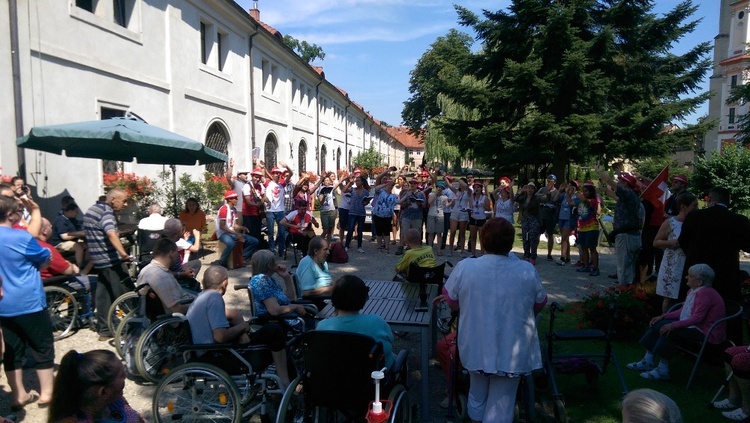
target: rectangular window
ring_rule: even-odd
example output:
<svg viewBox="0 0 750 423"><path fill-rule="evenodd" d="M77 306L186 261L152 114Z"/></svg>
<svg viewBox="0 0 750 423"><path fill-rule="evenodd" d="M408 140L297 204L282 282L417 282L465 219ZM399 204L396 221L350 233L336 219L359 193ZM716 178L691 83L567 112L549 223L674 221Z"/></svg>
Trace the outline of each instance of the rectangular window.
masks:
<svg viewBox="0 0 750 423"><path fill-rule="evenodd" d="M266 92L270 92L271 88L271 66L268 60L263 59L261 64L262 78L262 89Z"/></svg>
<svg viewBox="0 0 750 423"><path fill-rule="evenodd" d="M227 63L228 53L228 34L217 32L217 41L218 63L218 70L223 72Z"/></svg>
<svg viewBox="0 0 750 423"><path fill-rule="evenodd" d="M208 25L203 22L200 22L201 54L201 61L203 64L207 64L209 51L207 44L207 35Z"/></svg>
<svg viewBox="0 0 750 423"><path fill-rule="evenodd" d="M731 88L732 88L736 87L737 83L737 75L732 75L731 78Z"/></svg>
<svg viewBox="0 0 750 423"><path fill-rule="evenodd" d="M270 89L271 89L270 93L273 95L277 94L276 93L276 86L279 79L279 73L278 66L277 66L273 64L271 66L271 73L270 71L271 77L271 84Z"/></svg>
<svg viewBox="0 0 750 423"><path fill-rule="evenodd" d="M735 108L731 108L729 109L728 122L730 124L735 124L736 116L736 112Z"/></svg>
<svg viewBox="0 0 750 423"><path fill-rule="evenodd" d="M92 13L94 13L96 6L96 4L97 0L76 0L75 5L76 3L76 7L83 9Z"/></svg>
<svg viewBox="0 0 750 423"><path fill-rule="evenodd" d="M125 28L128 28L135 6L135 0L113 0L113 4L114 22L119 25Z"/></svg>

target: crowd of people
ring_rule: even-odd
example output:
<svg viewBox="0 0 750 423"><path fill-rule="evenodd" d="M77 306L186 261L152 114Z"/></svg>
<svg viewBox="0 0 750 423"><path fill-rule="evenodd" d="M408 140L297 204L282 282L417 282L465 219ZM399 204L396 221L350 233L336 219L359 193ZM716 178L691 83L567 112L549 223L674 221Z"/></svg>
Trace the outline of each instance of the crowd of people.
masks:
<svg viewBox="0 0 750 423"><path fill-rule="evenodd" d="M0 303L3 356L14 411L34 402L50 409L50 421L93 421L112 413L140 418L122 397L123 366L106 351L69 352L62 360L56 382L53 376L54 346L50 319L45 307L42 279L60 274L76 277L93 291L99 341L112 339L106 313L116 297L147 281L166 311L187 314L195 343L232 342L239 347L259 342L273 346L273 357L282 386L289 383L284 339L289 328L270 325L251 335L240 311L227 309L221 298L227 290L229 258L238 243L253 275L249 282L255 314L281 315L292 312L305 316L307 310L295 301L299 295L322 309L332 300L338 316L317 328L366 333L383 342L391 360L393 336L385 322L358 313L367 297L360 279L351 275L333 282L327 261L334 242L362 253L368 204L372 212L372 236L379 252L401 255L395 280L407 279L409 266L435 267L437 256L459 254L461 258L438 298L461 310L460 337L449 335L437 349L444 366L458 349L471 378L469 414L473 421L509 421L520 375L542 366L534 315L546 303L546 293L536 269L540 236L547 236L546 260L595 277L600 275L598 250L604 194L615 200L613 229L609 235L617 258L615 283L624 286L654 278L663 307L640 342L647 349L643 358L626 366L650 380L670 379L668 361L675 341L700 339L714 322L726 315L723 298L739 298L739 250L750 251L750 225L747 219L727 209L731 198L726 188L711 189L707 208L697 211L698 199L687 190L687 177L678 174L671 179L671 194L662 212L640 196L652 180L616 169L615 178L598 167L599 191L593 181L561 181L552 173L540 189L531 181L515 189L515 181L503 175L492 190L488 180L478 181L472 173L457 179L439 170L420 169L412 176L393 167L369 178L361 171L297 175L284 162L268 170L261 161L252 169L236 169L231 159L226 176L230 187L214 219L216 237L225 247L216 264L204 271L202 285L197 281L202 262L190 256L199 252L208 221L196 198L189 198L178 218L167 218L158 204L149 205L149 214L138 223L138 230L152 235L150 261L133 281L126 265L134 259L121 239L116 216L128 203L126 192L112 188L79 218L79 207L71 196L61 198L61 209L53 222L44 218L21 177L0 188L0 276L4 297ZM727 349L727 368L735 372L728 399L713 404L731 420L748 418L750 391L746 350ZM28 350L36 368L40 391L28 391L23 383L21 369ZM298 290L287 268L278 261L292 245L303 253L297 270ZM709 342L720 346L727 338L742 343L741 327L731 325L712 332ZM520 259L510 252L515 238L515 221L520 222L523 253ZM55 387L77 380L81 389L58 394ZM555 238L559 231L560 259L553 258ZM572 264L570 249L577 245L579 261ZM307 318L302 325L313 329L317 322ZM678 301L686 301L679 310L667 312ZM87 274L96 274L96 284L88 283ZM509 345L525 345L522 351Z"/></svg>

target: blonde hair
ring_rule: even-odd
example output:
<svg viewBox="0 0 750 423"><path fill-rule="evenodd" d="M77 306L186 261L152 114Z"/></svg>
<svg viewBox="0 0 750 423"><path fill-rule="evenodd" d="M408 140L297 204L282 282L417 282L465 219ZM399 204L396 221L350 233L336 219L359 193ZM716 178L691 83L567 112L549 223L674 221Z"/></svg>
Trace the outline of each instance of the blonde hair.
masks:
<svg viewBox="0 0 750 423"><path fill-rule="evenodd" d="M627 394L622 402L622 419L623 423L682 423L681 413L675 402L667 396L657 391L650 389L637 389Z"/></svg>

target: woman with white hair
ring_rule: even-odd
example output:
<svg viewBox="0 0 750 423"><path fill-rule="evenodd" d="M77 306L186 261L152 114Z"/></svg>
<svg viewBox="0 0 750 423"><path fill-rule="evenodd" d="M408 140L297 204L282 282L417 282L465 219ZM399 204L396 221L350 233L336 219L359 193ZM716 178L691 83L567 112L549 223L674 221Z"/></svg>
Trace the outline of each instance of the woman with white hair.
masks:
<svg viewBox="0 0 750 423"><path fill-rule="evenodd" d="M650 327L639 342L648 350L642 360L628 364L628 369L641 371L640 376L646 379L657 380L669 380L669 374L668 361L674 349L673 340L702 341L711 326L726 315L724 302L718 292L711 287L716 273L707 264L696 264L689 268L687 276L687 285L689 289L686 300L680 309L653 318L650 322ZM722 323L716 326L709 336L708 342L716 345L724 342L726 335L726 325ZM654 363L655 356L659 356L660 360L657 367Z"/></svg>
<svg viewBox="0 0 750 423"><path fill-rule="evenodd" d="M622 423L682 423L681 413L675 402L667 396L657 391L650 389L638 389L628 393L623 400L622 405Z"/></svg>

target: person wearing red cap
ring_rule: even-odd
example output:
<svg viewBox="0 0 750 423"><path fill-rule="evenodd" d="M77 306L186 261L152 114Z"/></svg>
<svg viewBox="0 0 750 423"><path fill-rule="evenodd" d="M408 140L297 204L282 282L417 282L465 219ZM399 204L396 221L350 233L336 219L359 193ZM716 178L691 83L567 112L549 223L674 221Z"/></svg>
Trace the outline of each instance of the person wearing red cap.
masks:
<svg viewBox="0 0 750 423"><path fill-rule="evenodd" d="M270 179L266 186L265 194L266 212L266 222L269 239L269 249L274 252L278 242L278 253L280 257L283 257L286 245L286 238L287 232L285 227L279 224L285 216L285 194L285 185L280 182L280 177L284 170L278 166L274 166L269 173ZM274 222L278 229L278 236L275 238ZM291 172L288 166L286 169ZM291 191L287 195L291 196Z"/></svg>
<svg viewBox="0 0 750 423"><path fill-rule="evenodd" d="M235 191L230 189L226 191L224 195L225 203L219 210L217 214L215 230L217 238L226 245L219 259L219 264L224 267L227 267L229 257L232 252L236 242L243 242L243 258L248 261L257 248L259 243L258 239L254 238L247 234L248 230L247 228L237 223L236 205L238 202L238 197Z"/></svg>
<svg viewBox="0 0 750 423"><path fill-rule="evenodd" d="M248 175L249 171L243 168L237 169L236 176L233 172L234 168L234 161L232 157L229 160L227 171L225 175L226 180L239 197L237 198L243 198L243 189L248 182ZM243 209L244 207L242 202L238 202L236 205L236 211L238 215L238 223L243 224L242 218L243 214Z"/></svg>
<svg viewBox="0 0 750 423"><path fill-rule="evenodd" d="M251 180L243 187L242 204L243 225L249 229L249 234L256 239L261 239L262 219L265 215L265 205L263 201L265 190L261 180L263 175L263 171L260 167L256 167L251 173Z"/></svg>
<svg viewBox="0 0 750 423"><path fill-rule="evenodd" d="M676 216L680 213L680 207L677 203L677 197L683 193L687 193L688 180L686 176L681 174L679 174L672 177L671 182L670 191L671 195L668 198L665 204L665 217Z"/></svg>
<svg viewBox="0 0 750 423"><path fill-rule="evenodd" d="M642 246L641 231L645 217L645 211L636 190L638 182L634 176L628 173L619 173L617 182L607 173L597 166L596 170L600 178L615 192L617 199L612 233L615 238L615 253L617 260L617 283L621 285L628 285L636 282L636 262L638 253Z"/></svg>

